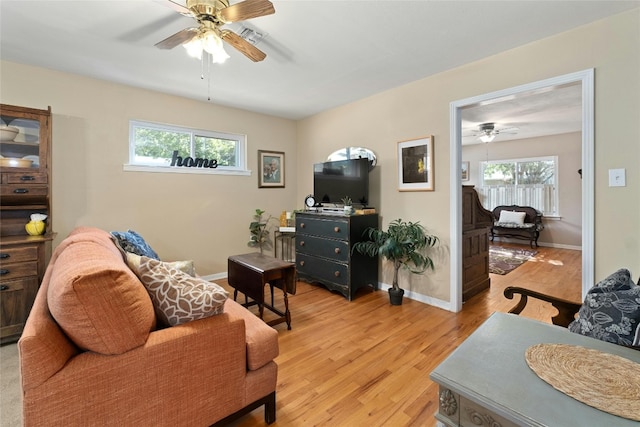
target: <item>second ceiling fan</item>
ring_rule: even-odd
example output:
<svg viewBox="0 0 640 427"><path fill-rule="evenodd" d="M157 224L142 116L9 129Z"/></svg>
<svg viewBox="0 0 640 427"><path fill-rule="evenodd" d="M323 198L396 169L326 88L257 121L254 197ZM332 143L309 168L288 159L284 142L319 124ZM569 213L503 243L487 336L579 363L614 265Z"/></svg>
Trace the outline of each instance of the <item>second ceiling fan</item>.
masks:
<svg viewBox="0 0 640 427"><path fill-rule="evenodd" d="M174 1L169 0L172 8L184 15L193 17L197 22L199 26L184 29L159 42L155 46L161 49L170 49L184 44L191 56L200 56L203 50L211 55L214 62L223 62L228 56L222 47L222 41L226 42L253 61L258 62L266 59L266 54L231 30L220 28L227 24L268 15L275 13L274 5L268 0L247 0L231 5L228 0L186 0L186 7Z"/></svg>
<svg viewBox="0 0 640 427"><path fill-rule="evenodd" d="M520 128L514 127L507 127L498 129L495 123L491 122L479 124L478 126L478 130L471 133L469 136L473 136L478 137L481 141L486 143L492 141L497 135L502 134L516 134Z"/></svg>

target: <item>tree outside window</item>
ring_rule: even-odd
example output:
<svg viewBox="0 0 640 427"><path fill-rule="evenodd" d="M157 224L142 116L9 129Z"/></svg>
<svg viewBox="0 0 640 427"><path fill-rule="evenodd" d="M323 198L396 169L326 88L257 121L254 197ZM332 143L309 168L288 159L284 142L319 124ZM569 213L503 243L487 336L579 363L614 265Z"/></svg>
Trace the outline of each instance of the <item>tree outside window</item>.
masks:
<svg viewBox="0 0 640 427"><path fill-rule="evenodd" d="M556 184L557 168L557 156L540 158L528 159L501 160L481 162L482 178L481 186L477 189L483 201L483 205L490 210L501 205L509 205L532 206L547 215L557 215L557 188Z"/></svg>
<svg viewBox="0 0 640 427"><path fill-rule="evenodd" d="M130 125L130 164L146 166L170 166L174 151L178 151L180 157L187 157L217 160L218 168L225 169L244 169L245 136L209 131L196 130L161 124L132 121Z"/></svg>

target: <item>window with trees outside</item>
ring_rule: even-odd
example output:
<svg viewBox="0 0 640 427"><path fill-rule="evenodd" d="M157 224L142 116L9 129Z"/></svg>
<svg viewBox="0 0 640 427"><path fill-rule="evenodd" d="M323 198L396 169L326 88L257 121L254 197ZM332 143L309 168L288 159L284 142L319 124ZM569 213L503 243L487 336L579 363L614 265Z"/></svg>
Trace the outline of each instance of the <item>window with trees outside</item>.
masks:
<svg viewBox="0 0 640 427"><path fill-rule="evenodd" d="M557 156L546 157L508 160L485 161L480 163L481 181L477 190L485 208L491 210L500 205L508 205L531 206L542 212L546 216L558 216L557 167Z"/></svg>
<svg viewBox="0 0 640 427"><path fill-rule="evenodd" d="M250 174L246 169L246 136L242 135L185 128L177 126L138 121L130 121L129 164L125 166L125 170L142 170L156 172L179 172L202 173L242 174Z"/></svg>

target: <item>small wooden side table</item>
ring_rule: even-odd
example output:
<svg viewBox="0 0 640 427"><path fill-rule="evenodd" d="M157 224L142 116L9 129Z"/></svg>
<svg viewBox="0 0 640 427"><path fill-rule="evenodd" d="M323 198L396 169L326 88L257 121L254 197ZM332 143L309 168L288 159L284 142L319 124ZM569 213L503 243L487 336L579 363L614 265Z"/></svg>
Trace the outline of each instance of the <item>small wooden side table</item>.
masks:
<svg viewBox="0 0 640 427"><path fill-rule="evenodd" d="M288 262L295 262L295 231L284 231L274 230L274 254L275 258L278 258Z"/></svg>
<svg viewBox="0 0 640 427"><path fill-rule="evenodd" d="M258 305L260 318L263 319L264 310L265 306L280 317L266 323L271 326L284 322L288 323L286 329L291 330L291 316L288 305L288 294L296 294L296 284L295 263L286 262L276 258L256 252L246 254L230 256L228 260L228 284L234 288L234 300L236 300L238 292L242 292L245 296L244 306ZM285 308L284 312L274 307L273 287L282 288ZM271 304L265 303L264 288L268 283L271 291ZM248 302L247 297L253 301Z"/></svg>

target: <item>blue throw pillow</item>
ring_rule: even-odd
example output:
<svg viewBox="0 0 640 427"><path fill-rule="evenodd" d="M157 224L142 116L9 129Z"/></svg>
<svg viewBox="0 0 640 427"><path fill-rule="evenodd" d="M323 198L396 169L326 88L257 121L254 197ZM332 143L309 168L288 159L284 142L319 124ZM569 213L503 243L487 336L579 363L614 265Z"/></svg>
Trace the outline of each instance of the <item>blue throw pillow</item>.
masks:
<svg viewBox="0 0 640 427"><path fill-rule="evenodd" d="M132 230L128 230L125 232L121 232L113 231L110 233L121 250L154 259L159 260L159 256L139 234Z"/></svg>
<svg viewBox="0 0 640 427"><path fill-rule="evenodd" d="M568 327L572 332L609 342L626 346L640 346L640 287L632 281L630 272L626 269L621 269L601 281L588 291L584 302L579 311L578 316Z"/></svg>

